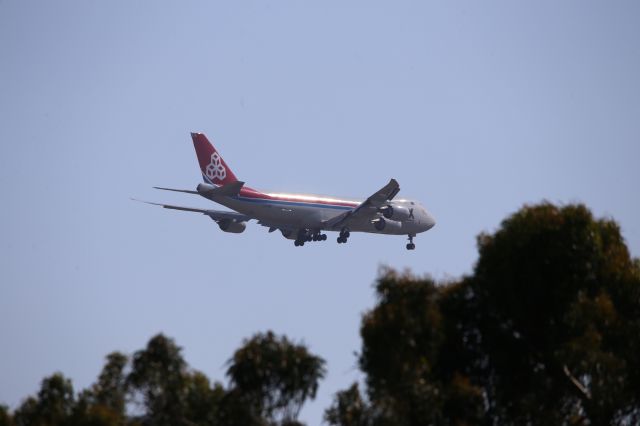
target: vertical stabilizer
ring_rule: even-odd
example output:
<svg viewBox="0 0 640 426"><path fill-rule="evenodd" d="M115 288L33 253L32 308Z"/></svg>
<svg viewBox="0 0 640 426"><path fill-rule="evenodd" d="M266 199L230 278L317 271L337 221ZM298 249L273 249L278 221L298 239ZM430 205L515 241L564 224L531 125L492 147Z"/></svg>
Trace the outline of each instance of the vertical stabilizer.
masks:
<svg viewBox="0 0 640 426"><path fill-rule="evenodd" d="M197 156L199 165L205 182L211 184L218 185L222 185L238 181L232 170L227 165L217 150L216 150L203 133L191 133L192 138Z"/></svg>

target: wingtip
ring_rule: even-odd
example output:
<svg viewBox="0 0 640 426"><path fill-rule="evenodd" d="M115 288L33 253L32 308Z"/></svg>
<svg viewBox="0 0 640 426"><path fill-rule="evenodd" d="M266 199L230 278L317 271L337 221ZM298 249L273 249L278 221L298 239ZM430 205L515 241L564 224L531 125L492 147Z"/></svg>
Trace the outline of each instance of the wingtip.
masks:
<svg viewBox="0 0 640 426"><path fill-rule="evenodd" d="M153 205L160 205L157 203L155 203L148 201L143 200L130 197L130 200L142 203Z"/></svg>

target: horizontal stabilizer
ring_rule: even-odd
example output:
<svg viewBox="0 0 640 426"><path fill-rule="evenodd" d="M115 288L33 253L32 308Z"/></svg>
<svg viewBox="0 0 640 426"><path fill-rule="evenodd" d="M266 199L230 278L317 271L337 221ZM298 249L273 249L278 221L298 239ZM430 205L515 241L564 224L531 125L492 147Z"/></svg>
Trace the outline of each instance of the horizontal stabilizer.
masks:
<svg viewBox="0 0 640 426"><path fill-rule="evenodd" d="M152 187L155 189L163 190L168 191L179 192L193 194L198 194L198 192L197 191L189 190L177 189L161 187Z"/></svg>

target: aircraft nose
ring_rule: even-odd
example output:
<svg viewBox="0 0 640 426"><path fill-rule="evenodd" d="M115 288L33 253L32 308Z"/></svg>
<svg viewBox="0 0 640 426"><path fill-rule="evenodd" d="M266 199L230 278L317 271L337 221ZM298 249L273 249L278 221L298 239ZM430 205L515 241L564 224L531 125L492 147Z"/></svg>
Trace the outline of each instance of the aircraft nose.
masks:
<svg viewBox="0 0 640 426"><path fill-rule="evenodd" d="M425 211L425 231L430 229L434 227L436 223L436 221L434 217L429 213Z"/></svg>

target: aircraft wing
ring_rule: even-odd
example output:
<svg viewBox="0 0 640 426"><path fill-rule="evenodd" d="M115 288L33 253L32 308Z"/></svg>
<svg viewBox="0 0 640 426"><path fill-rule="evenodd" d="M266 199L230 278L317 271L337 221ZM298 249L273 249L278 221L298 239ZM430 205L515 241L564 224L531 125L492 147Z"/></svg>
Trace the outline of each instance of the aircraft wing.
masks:
<svg viewBox="0 0 640 426"><path fill-rule="evenodd" d="M250 221L248 220L254 219L250 216L235 212L214 210L203 209L195 208L173 205L158 203L151 202L139 200L134 199L134 200L153 205L161 206L162 207L168 209L201 213L210 217L215 221L226 220L230 219L239 222Z"/></svg>
<svg viewBox="0 0 640 426"><path fill-rule="evenodd" d="M325 222L325 226L329 228L337 228L346 225L350 220L369 218L375 216L379 208L383 206L387 202L393 199L400 190L398 182L392 178L389 183L366 199L366 200L352 210L346 212Z"/></svg>

